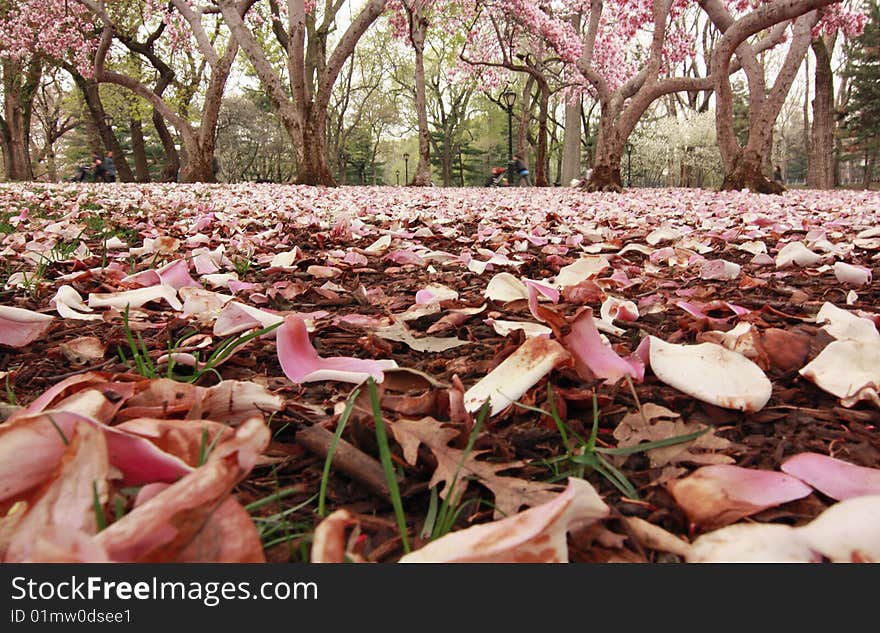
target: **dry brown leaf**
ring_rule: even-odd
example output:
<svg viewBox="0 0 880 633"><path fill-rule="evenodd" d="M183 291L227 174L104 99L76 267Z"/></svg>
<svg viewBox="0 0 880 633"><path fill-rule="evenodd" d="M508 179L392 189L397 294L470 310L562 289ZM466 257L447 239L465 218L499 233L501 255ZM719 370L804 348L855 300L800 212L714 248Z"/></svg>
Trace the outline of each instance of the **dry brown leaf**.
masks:
<svg viewBox="0 0 880 633"><path fill-rule="evenodd" d="M405 343L409 347L415 351L422 352L442 352L450 349L469 344L469 342L461 340L456 337L442 338L430 336L416 338L408 329L405 324L395 321L391 326L380 328L375 331L376 335L384 339Z"/></svg>
<svg viewBox="0 0 880 633"><path fill-rule="evenodd" d="M642 406L642 411L648 422L637 412L626 414L613 432L619 447L633 446L645 441L658 441L699 431L706 427L697 423L685 423L679 415L670 410L652 403L647 403ZM704 465L733 463L735 459L715 452L733 447L731 442L723 438L717 437L714 428L694 440L666 447L653 449L646 451L653 467L659 467L681 463L690 463Z"/></svg>
<svg viewBox="0 0 880 633"><path fill-rule="evenodd" d="M444 482L444 487L439 496L444 499L449 493L457 471L459 476L455 484L458 492L463 493L469 478L475 478L482 485L492 491L495 496L495 517L508 516L516 513L521 506L534 506L552 500L558 487L542 482L531 481L515 477L500 476L496 473L523 466L524 462L493 463L476 460L483 452L474 451L465 457L465 451L447 446L447 443L459 433L428 416L419 420L399 420L389 425L396 439L403 449L405 458L409 464L416 464L418 445L425 444L437 458L437 467L429 484L429 488Z"/></svg>

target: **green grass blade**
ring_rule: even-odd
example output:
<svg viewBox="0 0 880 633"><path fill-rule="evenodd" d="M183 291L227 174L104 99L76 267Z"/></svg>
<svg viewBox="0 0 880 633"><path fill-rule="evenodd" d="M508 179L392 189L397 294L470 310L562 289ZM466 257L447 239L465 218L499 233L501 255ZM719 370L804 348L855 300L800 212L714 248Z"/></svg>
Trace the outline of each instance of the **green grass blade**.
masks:
<svg viewBox="0 0 880 633"><path fill-rule="evenodd" d="M395 472L390 455L390 449L384 421L381 413L381 409L375 382L371 376L367 379L376 431L376 435L380 458L388 485L399 529L404 550L407 554L411 551L408 538L408 530L401 497Z"/></svg>
<svg viewBox="0 0 880 633"><path fill-rule="evenodd" d="M344 410L341 415L335 432L329 446L323 469L319 492L317 515L322 517L326 515L325 506L326 494L332 462L339 441L353 410L354 404L360 392L359 387L349 397Z"/></svg>

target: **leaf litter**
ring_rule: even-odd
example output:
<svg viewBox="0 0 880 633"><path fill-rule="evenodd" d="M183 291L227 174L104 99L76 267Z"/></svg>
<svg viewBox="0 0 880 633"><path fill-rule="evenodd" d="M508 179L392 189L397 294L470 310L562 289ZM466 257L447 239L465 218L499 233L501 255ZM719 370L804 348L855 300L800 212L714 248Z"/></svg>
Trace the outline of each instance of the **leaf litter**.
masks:
<svg viewBox="0 0 880 633"><path fill-rule="evenodd" d="M506 191L267 187L2 185L0 195L6 209L25 218L0 243L6 271L0 315L0 366L7 391L1 437L0 551L4 560L62 561L509 560L561 561L666 560L670 551L681 560L880 560L868 526L876 523L878 443L878 289L875 282L877 193L793 191L774 199L686 190L634 191L618 196L561 189ZM328 442L298 443L298 431L316 427L332 433L344 415L349 394L369 377L379 383L379 412L389 427L390 472L378 465L382 448L366 401L359 400L343 433L346 467L338 470ZM25 253L28 244L54 243L56 235L79 236L71 258L37 262ZM374 467L399 483L402 516L363 482ZM330 517L317 517L314 502L327 458L335 464L325 482ZM96 226L126 228L126 240L111 238ZM416 547L410 555L402 549L401 523Z"/></svg>

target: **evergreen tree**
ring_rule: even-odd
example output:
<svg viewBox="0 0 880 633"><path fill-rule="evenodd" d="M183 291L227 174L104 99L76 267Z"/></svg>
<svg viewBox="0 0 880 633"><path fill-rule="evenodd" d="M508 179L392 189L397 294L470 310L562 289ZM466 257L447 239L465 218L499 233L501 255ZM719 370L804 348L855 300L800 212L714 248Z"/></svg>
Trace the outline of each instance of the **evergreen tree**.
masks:
<svg viewBox="0 0 880 633"><path fill-rule="evenodd" d="M865 3L865 12L868 16L863 33L848 45L848 60L844 74L849 80L851 89L844 125L844 157L863 162L865 187L874 179L873 174L876 169L880 150L880 1L871 0Z"/></svg>

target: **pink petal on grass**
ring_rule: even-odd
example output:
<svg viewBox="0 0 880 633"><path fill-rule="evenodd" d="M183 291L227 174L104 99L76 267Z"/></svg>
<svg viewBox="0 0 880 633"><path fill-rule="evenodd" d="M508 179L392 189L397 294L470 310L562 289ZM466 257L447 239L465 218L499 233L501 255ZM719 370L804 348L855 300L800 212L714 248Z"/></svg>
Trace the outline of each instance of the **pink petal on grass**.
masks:
<svg viewBox="0 0 880 633"><path fill-rule="evenodd" d="M310 342L304 319L291 314L285 320L283 325L277 329L277 353L283 371L290 380L297 383L331 380L359 384L371 376L378 382L382 382L384 375L383 370L398 367L393 360L373 360L350 357L339 357L321 358Z"/></svg>
<svg viewBox="0 0 880 633"><path fill-rule="evenodd" d="M464 404L467 411L472 412L478 411L488 399L491 403L490 415L496 414L517 400L555 367L569 360L570 355L558 342L544 337L529 338L512 354L464 394L465 400Z"/></svg>
<svg viewBox="0 0 880 633"><path fill-rule="evenodd" d="M589 525L608 516L609 509L592 486L583 479L570 478L567 489L550 501L499 521L478 525L451 533L401 558L400 563L458 563L491 563L510 562L515 563L568 562L567 533Z"/></svg>
<svg viewBox="0 0 880 633"><path fill-rule="evenodd" d="M42 337L50 327L54 318L50 315L43 314L20 308L5 306L0 306L0 344L15 348L21 348Z"/></svg>
<svg viewBox="0 0 880 633"><path fill-rule="evenodd" d="M864 467L817 453L801 453L786 460L781 467L782 471L799 479L833 499L842 500L863 496L880 495L880 469Z"/></svg>
<svg viewBox="0 0 880 633"><path fill-rule="evenodd" d="M813 492L811 488L801 481L791 476L773 471L748 469L732 465L713 465L701 467L687 477L670 482L669 489L676 501L691 521L705 529L712 529L733 523L742 518L772 507L807 496Z"/></svg>
<svg viewBox="0 0 880 633"><path fill-rule="evenodd" d="M592 310L588 309L582 312L572 324L570 334L563 339L563 343L574 359L575 367L582 376L594 376L611 385L627 375L640 382L644 379L644 366L639 358L633 356L627 359L621 358L601 337L592 316Z"/></svg>

